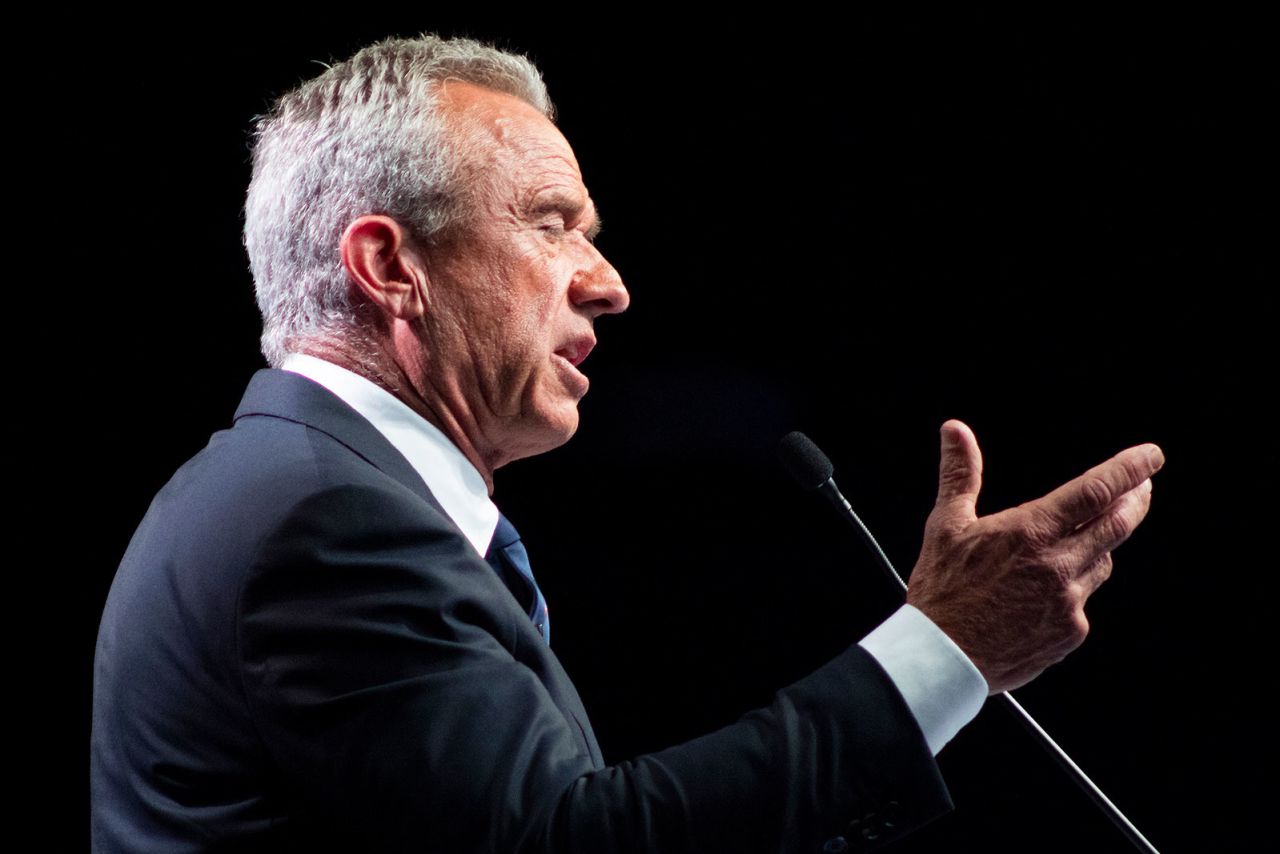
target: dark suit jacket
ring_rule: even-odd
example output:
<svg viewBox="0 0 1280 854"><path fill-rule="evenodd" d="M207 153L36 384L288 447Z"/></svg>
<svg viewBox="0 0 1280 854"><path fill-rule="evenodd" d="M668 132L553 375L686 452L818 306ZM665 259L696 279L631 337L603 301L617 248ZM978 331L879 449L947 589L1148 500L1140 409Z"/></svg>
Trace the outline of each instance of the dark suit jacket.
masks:
<svg viewBox="0 0 1280 854"><path fill-rule="evenodd" d="M951 807L945 788L911 713L876 661L856 645L730 726L682 745L606 767L574 685L504 582L464 539L405 459L367 421L318 384L292 373L266 369L254 375L230 429L219 432L157 495L123 558L102 616L95 661L91 770L93 843L98 851L307 850L475 852L792 851L855 850L889 841Z"/></svg>

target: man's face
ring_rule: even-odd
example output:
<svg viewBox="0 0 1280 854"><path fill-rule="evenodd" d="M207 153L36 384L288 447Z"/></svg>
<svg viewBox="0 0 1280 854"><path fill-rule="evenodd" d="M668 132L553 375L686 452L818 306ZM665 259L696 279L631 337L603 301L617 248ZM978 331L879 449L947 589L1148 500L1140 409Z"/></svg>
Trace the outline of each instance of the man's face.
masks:
<svg viewBox="0 0 1280 854"><path fill-rule="evenodd" d="M624 311L630 299L619 275L593 245L597 218L570 145L553 125L534 108L513 97L460 82L444 86L446 111L453 133L472 134L479 144L465 159L477 190L470 222L443 244L428 251L427 307L423 334L430 379L465 433L493 468L561 445L572 436L578 425L577 403L587 391L588 379L577 367L595 344L593 322L597 315Z"/></svg>

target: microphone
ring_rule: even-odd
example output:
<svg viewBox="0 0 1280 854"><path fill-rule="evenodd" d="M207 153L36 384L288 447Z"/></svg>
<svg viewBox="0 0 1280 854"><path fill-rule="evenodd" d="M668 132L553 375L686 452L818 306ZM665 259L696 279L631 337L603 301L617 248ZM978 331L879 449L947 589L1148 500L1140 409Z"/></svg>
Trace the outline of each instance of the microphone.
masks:
<svg viewBox="0 0 1280 854"><path fill-rule="evenodd" d="M801 431L793 431L784 436L780 442L778 451L782 464L803 489L816 489L832 481L834 467L829 458Z"/></svg>
<svg viewBox="0 0 1280 854"><path fill-rule="evenodd" d="M818 490L845 520L851 524L878 564L905 593L908 585L897 572L875 539L837 487L833 477L834 467L830 460L807 435L797 430L785 435L779 445L778 451L783 466L804 490Z"/></svg>
<svg viewBox="0 0 1280 854"><path fill-rule="evenodd" d="M778 451L783 466L804 490L818 490L855 529L880 566L897 584L904 593L908 585L897 572L873 536L838 489L833 477L834 467L829 458L803 432L793 431L781 440ZM1155 854L1159 852L1019 703L1006 690L998 695L1015 717L1049 753L1063 770L1139 851Z"/></svg>

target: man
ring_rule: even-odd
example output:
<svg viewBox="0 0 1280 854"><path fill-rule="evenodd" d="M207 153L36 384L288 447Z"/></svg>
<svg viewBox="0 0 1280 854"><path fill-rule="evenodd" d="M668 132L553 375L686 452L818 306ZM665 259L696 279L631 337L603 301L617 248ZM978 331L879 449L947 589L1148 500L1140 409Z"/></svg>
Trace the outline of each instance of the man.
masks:
<svg viewBox="0 0 1280 854"><path fill-rule="evenodd" d="M574 433L588 381L578 366L595 345L594 319L628 307L624 283L591 242L600 225L571 148L550 121L551 108L537 71L524 60L473 43L426 38L377 43L286 95L259 125L244 232L264 320L263 350L273 368L253 377L231 429L221 432L160 491L124 556L103 615L97 647L92 765L95 850L279 850L576 851L845 850L887 843L951 807L933 757L990 693L1023 684L1084 640L1083 602L1111 572L1110 552L1142 521L1161 454L1153 445L1132 448L1036 502L977 519L982 460L972 433L957 421L943 425L939 495L905 607L868 637L734 724L688 743L606 767L580 699L549 646L549 616L517 536L489 499L496 468L561 445Z"/></svg>

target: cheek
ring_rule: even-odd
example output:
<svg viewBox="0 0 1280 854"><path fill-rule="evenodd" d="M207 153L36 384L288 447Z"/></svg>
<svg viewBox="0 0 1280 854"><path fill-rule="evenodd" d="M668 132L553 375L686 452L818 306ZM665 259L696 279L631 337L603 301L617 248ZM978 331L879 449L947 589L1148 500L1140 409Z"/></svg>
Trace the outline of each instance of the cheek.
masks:
<svg viewBox="0 0 1280 854"><path fill-rule="evenodd" d="M546 326L538 316L522 311L517 311L504 317L493 325L493 333L485 342L484 358L495 386L495 396L508 401L502 408L508 415L528 408L539 387L545 384L547 371L550 367L548 341L544 333Z"/></svg>
<svg viewBox="0 0 1280 854"><path fill-rule="evenodd" d="M527 410L539 388L556 383L552 358L556 337L566 326L561 315L566 303L566 289L557 285L560 280L568 281L573 272L564 270L566 259L552 255L540 247L531 247L492 270L483 289L474 292L480 299L473 307L479 328L470 332L483 351L499 395L509 401L519 400Z"/></svg>
<svg viewBox="0 0 1280 854"><path fill-rule="evenodd" d="M561 283L570 281L574 267L563 257L545 257L532 264L521 281L522 299L526 308L525 315L542 328L547 330L557 318L557 313L563 304L567 290Z"/></svg>
<svg viewBox="0 0 1280 854"><path fill-rule="evenodd" d="M562 314L566 306L565 289L559 286L561 272L553 263L543 263L526 272L526 276L519 280L517 296L519 304L514 311L513 333L531 358L537 355L536 350L545 359L553 351L556 336L563 334L567 324Z"/></svg>

